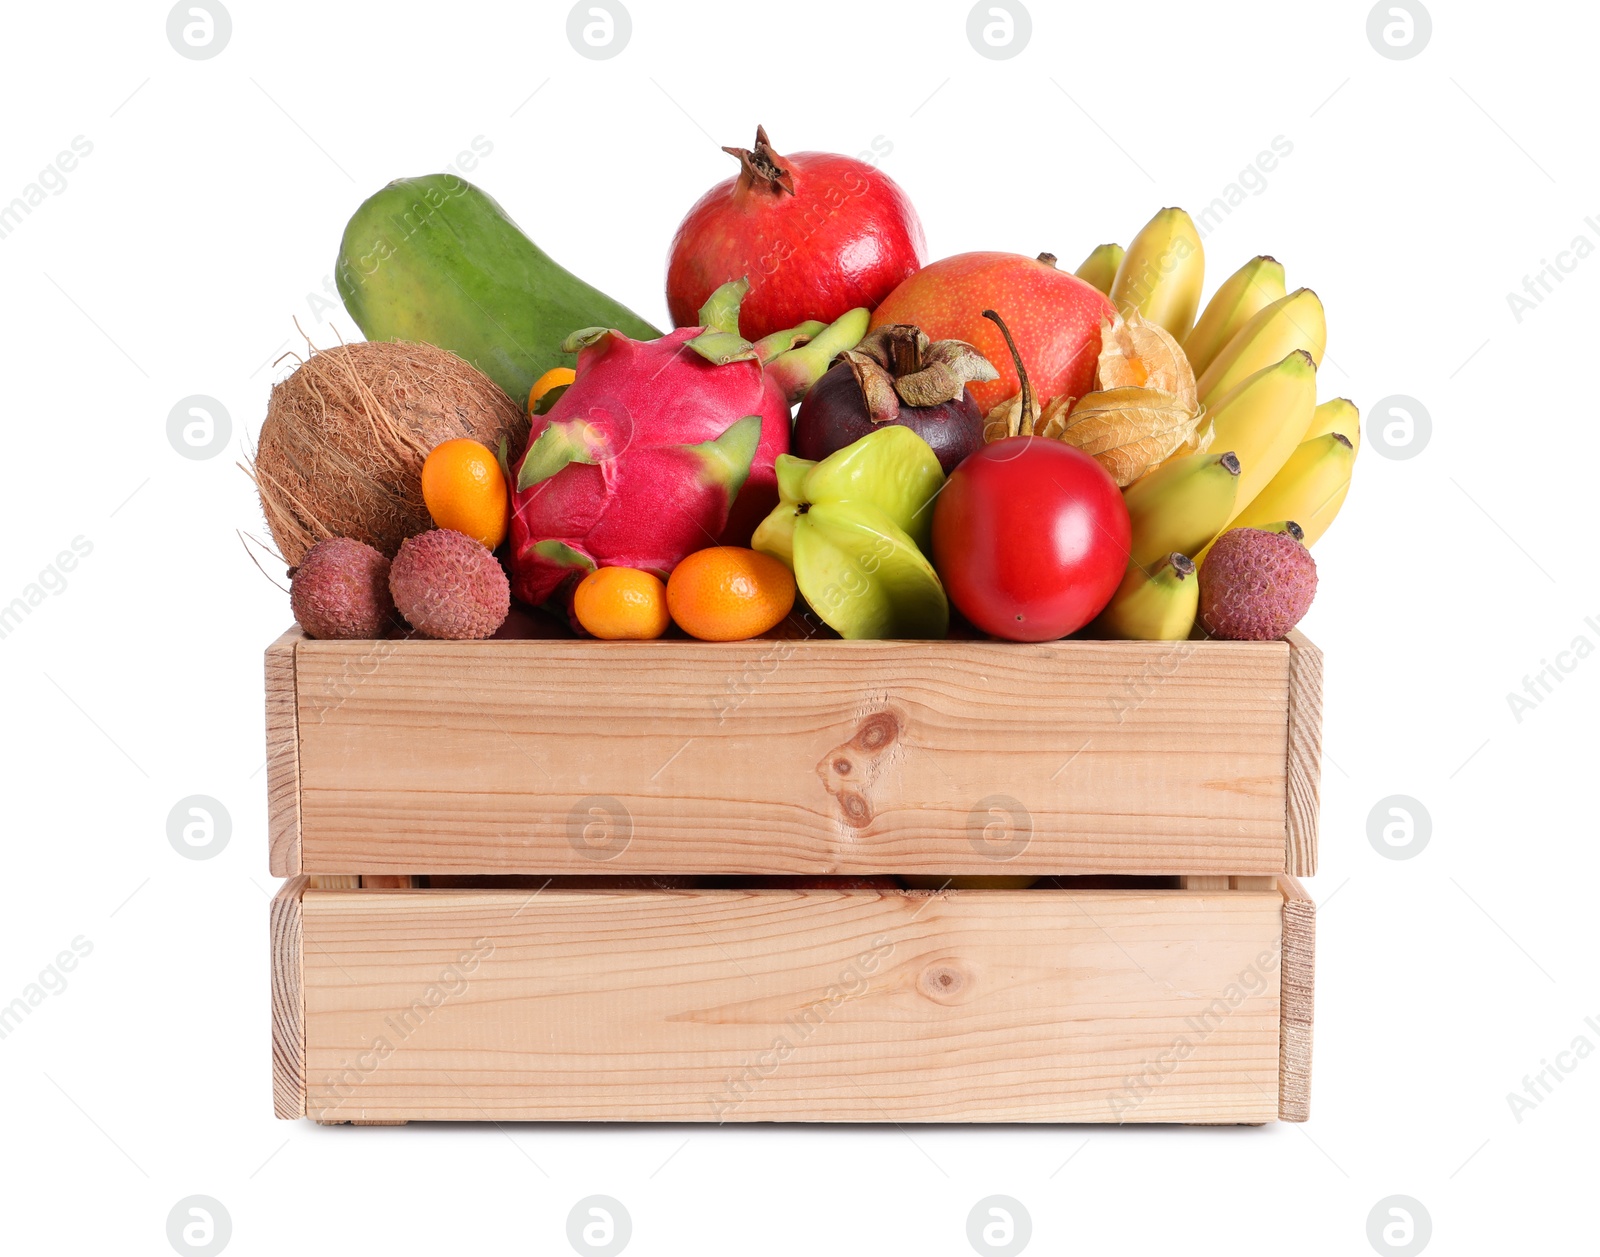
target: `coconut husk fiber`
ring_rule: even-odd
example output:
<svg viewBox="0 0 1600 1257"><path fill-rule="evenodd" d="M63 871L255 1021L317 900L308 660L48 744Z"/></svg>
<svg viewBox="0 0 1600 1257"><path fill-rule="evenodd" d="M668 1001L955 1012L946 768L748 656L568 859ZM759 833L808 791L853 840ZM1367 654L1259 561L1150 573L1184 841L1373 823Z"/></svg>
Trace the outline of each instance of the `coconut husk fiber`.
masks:
<svg viewBox="0 0 1600 1257"><path fill-rule="evenodd" d="M428 452L445 440L468 436L495 450L504 435L514 457L527 439L529 418L494 382L464 360L431 345L399 342L360 342L312 352L289 377L274 386L250 471L258 489L265 519L284 561L293 568L314 543L334 536L364 541L392 558L402 541L433 526L421 494L420 473Z"/></svg>

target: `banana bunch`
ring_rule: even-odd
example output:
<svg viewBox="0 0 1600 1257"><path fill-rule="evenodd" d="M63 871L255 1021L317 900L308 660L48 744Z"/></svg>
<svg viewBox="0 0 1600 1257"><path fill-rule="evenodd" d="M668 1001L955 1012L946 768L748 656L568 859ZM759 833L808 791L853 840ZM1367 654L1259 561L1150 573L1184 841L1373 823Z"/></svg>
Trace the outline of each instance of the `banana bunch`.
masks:
<svg viewBox="0 0 1600 1257"><path fill-rule="evenodd" d="M1197 377L1197 390L1214 434L1208 452L1175 457L1125 488L1133 542L1125 578L1099 619L1104 636L1174 641L1189 636L1198 604L1198 572L1214 540L1229 528L1248 527L1292 534L1309 547L1321 538L1344 502L1360 440L1358 408L1343 397L1317 405L1316 373L1325 351L1327 330L1322 302L1310 288L1287 290L1283 265L1270 256L1256 256L1228 278L1201 309L1205 259L1199 233L1182 209L1159 211L1124 250L1116 244L1100 245L1076 273L1108 295L1124 316L1134 309L1178 340Z"/></svg>

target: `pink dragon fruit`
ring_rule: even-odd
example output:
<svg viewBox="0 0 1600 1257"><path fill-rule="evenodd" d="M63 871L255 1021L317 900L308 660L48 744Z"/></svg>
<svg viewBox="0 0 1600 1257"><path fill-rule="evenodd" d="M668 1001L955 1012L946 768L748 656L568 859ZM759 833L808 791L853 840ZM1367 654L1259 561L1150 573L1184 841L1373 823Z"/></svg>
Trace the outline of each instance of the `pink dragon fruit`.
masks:
<svg viewBox="0 0 1600 1257"><path fill-rule="evenodd" d="M627 566L666 575L687 553L714 544L742 545L778 501L774 462L789 446L790 406L823 372L836 354L854 345L866 330L868 311L854 310L830 326L812 322L752 344L737 335L737 309L747 285L742 281L719 288L701 311L702 327L682 328L653 341L635 341L612 329L592 328L571 334L562 349L578 353L575 379L545 416L534 416L527 448L518 464L510 536L511 591L524 602L542 604L595 566Z"/></svg>

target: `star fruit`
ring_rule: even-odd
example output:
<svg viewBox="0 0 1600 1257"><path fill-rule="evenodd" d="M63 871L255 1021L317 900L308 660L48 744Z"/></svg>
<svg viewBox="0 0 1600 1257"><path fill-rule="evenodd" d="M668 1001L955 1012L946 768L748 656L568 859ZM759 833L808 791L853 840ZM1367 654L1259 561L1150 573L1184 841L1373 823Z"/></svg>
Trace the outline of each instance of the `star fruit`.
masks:
<svg viewBox="0 0 1600 1257"><path fill-rule="evenodd" d="M945 479L936 455L926 442L904 426L884 426L816 463L786 454L775 460L780 502L755 531L751 545L791 566L800 592L823 621L846 639L943 638L948 633L948 604L940 580L924 552L929 548L933 502Z"/></svg>

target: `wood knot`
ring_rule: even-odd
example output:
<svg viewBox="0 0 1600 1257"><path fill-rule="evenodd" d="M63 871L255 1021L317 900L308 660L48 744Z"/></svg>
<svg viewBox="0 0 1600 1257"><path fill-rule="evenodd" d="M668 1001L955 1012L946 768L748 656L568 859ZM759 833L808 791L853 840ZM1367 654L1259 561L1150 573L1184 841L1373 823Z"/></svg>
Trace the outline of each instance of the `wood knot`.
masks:
<svg viewBox="0 0 1600 1257"><path fill-rule="evenodd" d="M847 822L854 828L864 828L872 822L873 815L870 803L860 792L853 789L843 789L838 792L837 797L840 808Z"/></svg>
<svg viewBox="0 0 1600 1257"><path fill-rule="evenodd" d="M899 739L901 719L891 710L880 710L869 715L863 720L850 740L830 750L817 765L817 772L827 792L838 801L840 822L853 829L863 829L870 825L875 815L867 792Z"/></svg>
<svg viewBox="0 0 1600 1257"><path fill-rule="evenodd" d="M894 713L887 711L880 711L868 717L859 728L853 742L863 750L869 753L875 753L887 748L897 739L900 728L899 722Z"/></svg>
<svg viewBox="0 0 1600 1257"><path fill-rule="evenodd" d="M936 1002L950 1004L959 1002L970 984L969 974L958 963L946 960L934 963L923 970L918 980L918 987L924 995Z"/></svg>

